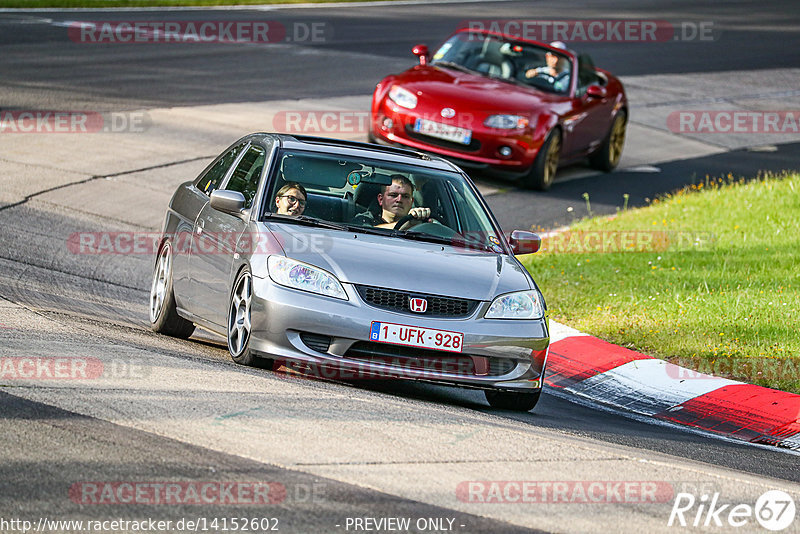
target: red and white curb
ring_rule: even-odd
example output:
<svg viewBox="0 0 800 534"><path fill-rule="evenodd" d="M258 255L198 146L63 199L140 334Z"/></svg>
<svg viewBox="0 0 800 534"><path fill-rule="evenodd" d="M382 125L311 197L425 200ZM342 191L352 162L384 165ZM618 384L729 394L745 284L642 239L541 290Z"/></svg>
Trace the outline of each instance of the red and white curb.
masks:
<svg viewBox="0 0 800 534"><path fill-rule="evenodd" d="M698 373L650 356L609 343L550 320L551 339L545 383L549 386L595 402L639 415L701 429L745 441L800 450L800 395Z"/></svg>

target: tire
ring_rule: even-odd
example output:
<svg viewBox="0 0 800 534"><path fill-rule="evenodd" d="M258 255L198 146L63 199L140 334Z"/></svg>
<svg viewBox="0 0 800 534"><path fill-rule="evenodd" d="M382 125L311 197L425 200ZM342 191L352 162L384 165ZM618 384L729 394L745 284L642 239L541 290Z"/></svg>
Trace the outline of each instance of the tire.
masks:
<svg viewBox="0 0 800 534"><path fill-rule="evenodd" d="M545 191L550 188L556 175L561 148L561 135L560 130L554 129L550 133L540 149L528 174L522 180L522 185L527 188Z"/></svg>
<svg viewBox="0 0 800 534"><path fill-rule="evenodd" d="M241 270L234 283L229 302L227 328L227 345L233 361L242 365L264 368L272 368L273 362L272 360L259 357L250 350L250 345L252 329L251 318L252 290L252 276L248 267Z"/></svg>
<svg viewBox="0 0 800 534"><path fill-rule="evenodd" d="M172 246L169 241L165 241L159 250L154 269L150 295L150 315L151 327L155 332L184 339L189 338L196 326L191 322L178 315L173 291L172 260Z"/></svg>
<svg viewBox="0 0 800 534"><path fill-rule="evenodd" d="M590 165L594 168L605 172L609 172L615 168L620 161L625 139L627 120L627 113L622 109L614 118L612 125L606 137L601 145L589 158Z"/></svg>
<svg viewBox="0 0 800 534"><path fill-rule="evenodd" d="M490 390L483 390L487 401L493 408L507 410L526 412L532 410L537 404L541 394L541 389L534 392L514 392Z"/></svg>

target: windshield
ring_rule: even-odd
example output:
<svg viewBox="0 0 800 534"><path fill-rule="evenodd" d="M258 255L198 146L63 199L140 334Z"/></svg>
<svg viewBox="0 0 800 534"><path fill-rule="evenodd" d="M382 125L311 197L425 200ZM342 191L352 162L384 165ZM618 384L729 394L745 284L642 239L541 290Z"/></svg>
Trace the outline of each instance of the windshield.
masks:
<svg viewBox="0 0 800 534"><path fill-rule="evenodd" d="M460 173L444 171L363 158L345 158L307 151L283 150L278 154L262 211L265 217L299 224L384 235L388 237L426 241L498 253L504 252L500 235L473 188Z"/></svg>
<svg viewBox="0 0 800 534"><path fill-rule="evenodd" d="M571 63L569 56L552 49L528 43L504 39L502 37L474 32L460 32L445 42L433 56L432 63L437 66L470 70L485 76L522 84L558 94L566 94L570 89Z"/></svg>

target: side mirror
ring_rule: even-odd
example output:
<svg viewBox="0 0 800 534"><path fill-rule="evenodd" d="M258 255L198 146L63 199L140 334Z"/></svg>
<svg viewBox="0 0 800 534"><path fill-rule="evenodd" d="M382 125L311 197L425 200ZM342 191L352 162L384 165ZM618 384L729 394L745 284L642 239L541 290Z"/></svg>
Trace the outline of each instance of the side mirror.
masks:
<svg viewBox="0 0 800 534"><path fill-rule="evenodd" d="M241 192L229 190L216 190L211 193L210 200L211 207L223 212L235 215L239 215L244 208L246 200L244 196Z"/></svg>
<svg viewBox="0 0 800 534"><path fill-rule="evenodd" d="M419 44L412 48L412 53L419 58L419 65L426 65L429 60L429 50L427 46L423 44Z"/></svg>
<svg viewBox="0 0 800 534"><path fill-rule="evenodd" d="M596 84L592 84L587 87L586 91L586 95L593 98L606 98L607 94L606 88Z"/></svg>
<svg viewBox="0 0 800 534"><path fill-rule="evenodd" d="M537 252L541 245L541 239L538 234L531 232L519 230L513 230L509 237L509 242L512 248L513 254L529 254Z"/></svg>

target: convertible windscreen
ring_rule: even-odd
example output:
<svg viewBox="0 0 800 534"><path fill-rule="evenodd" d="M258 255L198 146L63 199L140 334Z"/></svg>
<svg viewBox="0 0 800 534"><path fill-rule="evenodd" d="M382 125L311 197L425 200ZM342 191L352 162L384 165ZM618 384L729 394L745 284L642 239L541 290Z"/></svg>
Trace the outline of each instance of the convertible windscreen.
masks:
<svg viewBox="0 0 800 534"><path fill-rule="evenodd" d="M402 238L436 242L503 253L498 231L493 224L475 192L460 173L359 158L350 159L313 152L284 150L278 154L262 211L266 217L279 217L289 222L296 220L298 224L306 224L311 219L327 222L327 227L353 231L384 234ZM381 199L394 182L409 198L407 208L428 208L431 215L408 229L383 224ZM293 184L299 184L306 192L304 210L301 216L279 215L278 202L282 193L290 192L302 196L297 189L287 189Z"/></svg>
<svg viewBox="0 0 800 534"><path fill-rule="evenodd" d="M568 56L557 52L528 43L506 40L498 36L479 33L461 32L446 41L433 56L433 64L441 67L472 71L490 77L513 82L518 82L554 93L565 93L568 89L571 70L571 63ZM548 62L548 54L553 58Z"/></svg>

